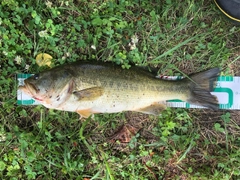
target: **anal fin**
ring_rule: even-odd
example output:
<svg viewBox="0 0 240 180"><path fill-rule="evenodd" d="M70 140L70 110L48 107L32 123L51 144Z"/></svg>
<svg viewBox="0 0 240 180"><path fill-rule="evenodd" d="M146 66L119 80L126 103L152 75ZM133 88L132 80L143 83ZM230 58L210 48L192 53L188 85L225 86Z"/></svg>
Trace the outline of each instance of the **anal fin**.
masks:
<svg viewBox="0 0 240 180"><path fill-rule="evenodd" d="M134 111L143 113L147 114L158 115L164 110L166 109L166 105L163 103L156 103L152 104L149 106L135 110Z"/></svg>

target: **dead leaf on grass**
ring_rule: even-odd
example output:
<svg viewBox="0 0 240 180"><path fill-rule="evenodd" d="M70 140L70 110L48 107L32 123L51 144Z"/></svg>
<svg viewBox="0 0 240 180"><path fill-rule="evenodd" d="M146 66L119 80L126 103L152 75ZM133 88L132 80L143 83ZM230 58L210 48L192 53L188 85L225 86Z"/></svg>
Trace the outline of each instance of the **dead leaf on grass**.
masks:
<svg viewBox="0 0 240 180"><path fill-rule="evenodd" d="M37 55L36 58L36 63L40 66L46 66L46 65L50 67L51 67L52 60L51 62L52 58L53 60L52 56L46 53L41 53Z"/></svg>
<svg viewBox="0 0 240 180"><path fill-rule="evenodd" d="M116 132L110 137L110 142L114 142L118 141L122 143L128 143L130 142L132 137L136 135L136 134L139 130L139 128L137 128L129 124L126 124L124 125Z"/></svg>

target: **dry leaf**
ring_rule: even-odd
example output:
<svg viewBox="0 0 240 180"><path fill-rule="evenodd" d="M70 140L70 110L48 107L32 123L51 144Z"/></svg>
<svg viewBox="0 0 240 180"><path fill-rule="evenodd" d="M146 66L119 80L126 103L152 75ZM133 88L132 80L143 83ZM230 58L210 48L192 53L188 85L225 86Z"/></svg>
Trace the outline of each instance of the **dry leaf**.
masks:
<svg viewBox="0 0 240 180"><path fill-rule="evenodd" d="M119 141L122 143L129 143L131 140L133 136L135 136L139 129L139 128L134 127L129 124L125 124L127 125L124 125L116 132L110 137L110 142L114 142Z"/></svg>
<svg viewBox="0 0 240 180"><path fill-rule="evenodd" d="M50 67L51 67L51 60L53 59L52 56L46 53L41 53L37 55L36 58L36 63L40 66L46 66L46 65Z"/></svg>

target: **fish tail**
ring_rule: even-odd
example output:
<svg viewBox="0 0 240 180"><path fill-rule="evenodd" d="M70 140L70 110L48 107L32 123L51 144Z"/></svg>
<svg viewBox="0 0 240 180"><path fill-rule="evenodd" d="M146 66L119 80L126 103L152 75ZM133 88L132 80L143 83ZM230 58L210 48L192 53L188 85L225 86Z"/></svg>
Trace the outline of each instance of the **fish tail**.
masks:
<svg viewBox="0 0 240 180"><path fill-rule="evenodd" d="M219 104L216 96L213 95L209 92L213 91L214 87L215 87L217 78L219 75L220 69L218 68L214 68L212 69L195 74L191 76L189 81L190 95L188 99L187 98L187 102L194 104L199 105L215 110L219 109Z"/></svg>

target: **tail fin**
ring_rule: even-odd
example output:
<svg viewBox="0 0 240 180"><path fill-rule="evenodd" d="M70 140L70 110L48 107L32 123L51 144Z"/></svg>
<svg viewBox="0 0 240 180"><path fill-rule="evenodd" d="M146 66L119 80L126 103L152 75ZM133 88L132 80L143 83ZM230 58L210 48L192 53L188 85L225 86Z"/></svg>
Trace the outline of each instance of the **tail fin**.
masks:
<svg viewBox="0 0 240 180"><path fill-rule="evenodd" d="M215 86L215 82L219 74L220 70L219 68L215 68L195 74L191 76L190 77L189 87L190 89L190 98L187 99L187 102L194 104L199 105L212 109L216 110L220 108L219 107L218 101L216 97L210 93L214 88Z"/></svg>

